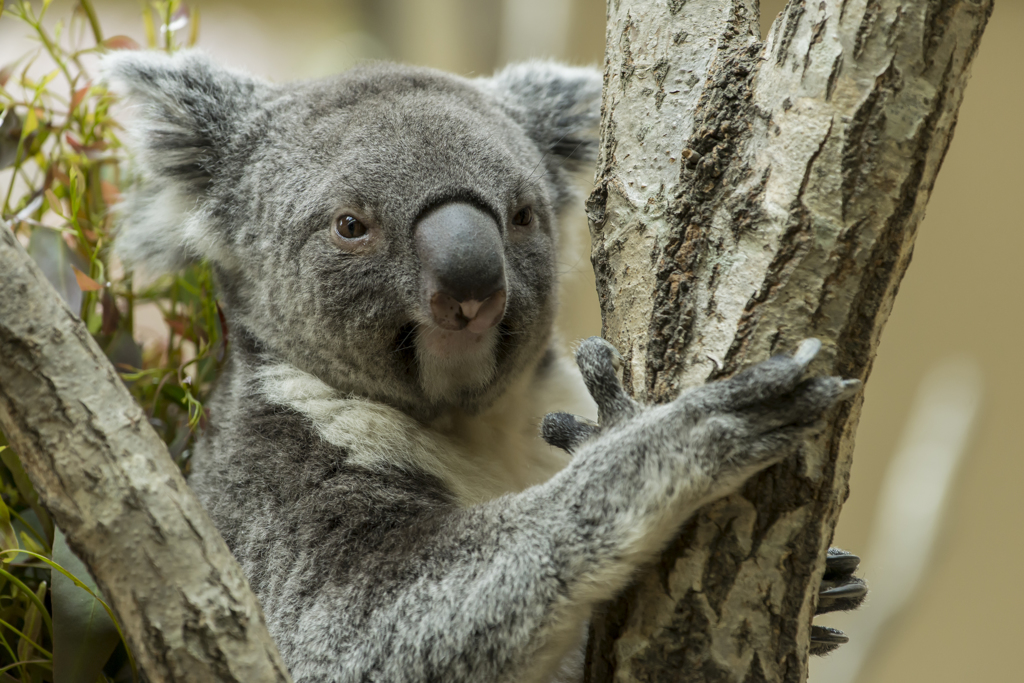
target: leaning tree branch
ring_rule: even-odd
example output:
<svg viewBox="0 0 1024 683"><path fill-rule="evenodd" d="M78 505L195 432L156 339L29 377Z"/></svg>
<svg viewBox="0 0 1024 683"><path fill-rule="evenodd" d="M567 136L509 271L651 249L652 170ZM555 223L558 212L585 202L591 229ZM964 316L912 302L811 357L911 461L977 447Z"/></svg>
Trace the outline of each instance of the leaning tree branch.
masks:
<svg viewBox="0 0 1024 683"><path fill-rule="evenodd" d="M85 562L117 615L143 671L151 682L286 683L291 680L265 625L262 612L236 561L168 454L165 446L79 318L68 309L6 225L0 225L0 426L18 453L42 500L78 556Z"/></svg>
<svg viewBox="0 0 1024 683"><path fill-rule="evenodd" d="M605 336L626 355L624 381L638 398L666 401L685 388L726 376L814 335L825 343L812 371L865 380L913 245L915 234L953 131L971 63L992 8L992 0L792 0L761 43L756 0L609 0L602 139L595 189L587 204ZM854 433L861 407L860 398L834 410L827 428L789 460L763 473L737 494L713 504L687 523L674 545L626 593L594 617L587 667L589 681L805 681L810 629L824 557L847 487Z"/></svg>

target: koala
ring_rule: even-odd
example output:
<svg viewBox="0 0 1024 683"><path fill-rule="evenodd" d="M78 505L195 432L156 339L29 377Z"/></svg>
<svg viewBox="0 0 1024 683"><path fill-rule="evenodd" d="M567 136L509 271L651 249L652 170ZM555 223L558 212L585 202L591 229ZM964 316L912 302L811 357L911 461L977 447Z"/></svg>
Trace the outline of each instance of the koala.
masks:
<svg viewBox="0 0 1024 683"><path fill-rule="evenodd" d="M131 104L129 135L138 181L125 197L116 249L126 264L160 274L203 259L212 266L230 331L230 355L209 406L210 421L194 451L189 481L244 570L296 683L359 681L577 681L591 609L624 588L639 567L657 557L689 515L790 453L833 404L856 390L857 382L804 375L820 344L812 340L730 378L687 391L667 405L642 406L631 400L618 381L618 352L598 337L580 343L574 369L554 343L560 217L574 200L572 173L594 158L602 79L597 71L540 62L513 65L489 78L467 79L424 68L371 62L330 79L277 85L217 65L201 52L120 52L104 58L104 76ZM852 607L864 594L855 555L831 553L821 599L823 609ZM841 633L815 627L817 653L845 640ZM594 414L596 424L571 414Z"/></svg>

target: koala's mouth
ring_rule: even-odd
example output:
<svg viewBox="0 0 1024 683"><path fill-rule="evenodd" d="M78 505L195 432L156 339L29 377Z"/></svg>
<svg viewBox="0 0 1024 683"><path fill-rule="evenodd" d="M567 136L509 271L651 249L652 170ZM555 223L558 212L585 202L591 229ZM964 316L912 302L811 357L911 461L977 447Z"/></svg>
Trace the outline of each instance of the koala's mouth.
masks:
<svg viewBox="0 0 1024 683"><path fill-rule="evenodd" d="M407 373L413 376L417 375L416 342L415 344L416 327L416 323L410 322L401 327L395 337L393 344L393 353L402 367L406 369Z"/></svg>
<svg viewBox="0 0 1024 683"><path fill-rule="evenodd" d="M410 322L402 326L395 336L393 344L394 355L410 380L418 384L426 394L435 398L452 398L452 394L467 390L479 390L493 381L506 355L510 352L513 334L508 322L504 320L483 334L472 334L467 329L455 332L429 327L422 323Z"/></svg>

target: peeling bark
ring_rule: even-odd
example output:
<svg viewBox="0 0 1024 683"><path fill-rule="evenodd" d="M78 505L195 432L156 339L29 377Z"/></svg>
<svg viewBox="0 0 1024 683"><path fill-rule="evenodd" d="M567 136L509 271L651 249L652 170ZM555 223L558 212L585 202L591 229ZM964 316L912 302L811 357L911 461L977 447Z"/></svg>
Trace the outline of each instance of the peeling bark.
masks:
<svg viewBox="0 0 1024 683"><path fill-rule="evenodd" d="M814 335L825 343L812 371L866 380L881 333L912 252L914 236L954 129L970 66L992 7L992 0L792 0L761 43L756 0L609 1L602 139L595 189L587 204L604 333L625 355L624 383L643 401L666 401L688 387L726 376ZM853 438L861 407L859 398L836 409L826 429L787 460L691 519L662 559L593 619L587 666L587 681L805 681L810 630L824 558L847 487Z"/></svg>
<svg viewBox="0 0 1024 683"><path fill-rule="evenodd" d="M291 680L267 631L262 612L239 567L148 421L80 320L64 304L5 224L0 223L0 390L0 427L11 441L42 500L65 535L70 546L88 567L119 618L142 670L150 681L284 683Z"/></svg>

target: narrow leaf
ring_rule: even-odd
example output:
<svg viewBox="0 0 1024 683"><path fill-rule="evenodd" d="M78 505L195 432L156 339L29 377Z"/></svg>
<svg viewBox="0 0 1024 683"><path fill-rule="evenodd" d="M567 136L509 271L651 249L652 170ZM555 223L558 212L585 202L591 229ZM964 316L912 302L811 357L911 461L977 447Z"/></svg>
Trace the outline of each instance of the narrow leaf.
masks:
<svg viewBox="0 0 1024 683"><path fill-rule="evenodd" d="M56 195L51 188L45 190L45 195L50 208L54 213L64 218L64 209Z"/></svg>
<svg viewBox="0 0 1024 683"><path fill-rule="evenodd" d="M100 602L60 572L52 571L52 598L54 633L54 654L53 669L54 683L94 683L98 679L104 665L120 641L117 629ZM70 550L59 528L55 533L53 560L98 595L99 590L84 564Z"/></svg>
<svg viewBox="0 0 1024 683"><path fill-rule="evenodd" d="M143 21L147 44L151 48L155 48L157 45L156 29L153 20L151 11L147 10L143 12Z"/></svg>
<svg viewBox="0 0 1024 683"><path fill-rule="evenodd" d="M0 498L0 544L3 550L19 550L18 538L12 524L7 504ZM4 555L2 559L3 563L8 563L15 555Z"/></svg>
<svg viewBox="0 0 1024 683"><path fill-rule="evenodd" d="M22 547L30 551L38 554L42 554L46 553L46 549L43 547L36 541L25 531L21 531L19 535Z"/></svg>
<svg viewBox="0 0 1024 683"><path fill-rule="evenodd" d="M105 180L100 180L100 187L101 193L104 203L108 206L113 206L121 201L121 193L115 184Z"/></svg>
<svg viewBox="0 0 1024 683"><path fill-rule="evenodd" d="M36 515L40 523L49 536L52 523L48 513L38 501L38 497L16 453L11 448L4 448L0 453L0 459L9 471L22 500L28 503Z"/></svg>
<svg viewBox="0 0 1024 683"><path fill-rule="evenodd" d="M79 5L86 14L92 30L95 39L97 43L103 43L103 38L102 31L94 8L92 4L91 0L80 0Z"/></svg>
<svg viewBox="0 0 1024 683"><path fill-rule="evenodd" d="M87 85L74 91L70 105L70 111L74 111L83 101L91 88L91 84L87 84Z"/></svg>
<svg viewBox="0 0 1024 683"><path fill-rule="evenodd" d="M72 310L77 313L81 309L82 291L75 279L72 267L73 261L80 261L75 266L83 266L80 259L71 252L58 231L47 229L37 229L32 231L27 251L43 272L47 279Z"/></svg>
<svg viewBox="0 0 1024 683"><path fill-rule="evenodd" d="M141 49L139 44L133 39L124 35L115 35L103 41L103 45L110 50L124 49L135 50Z"/></svg>
<svg viewBox="0 0 1024 683"><path fill-rule="evenodd" d="M31 601L25 615L22 630L25 636L19 639L17 650L19 659L26 660L33 656L37 648L36 644L40 642L40 637L42 630L42 613L40 609L47 591L47 585L45 581L40 583L35 594L37 600Z"/></svg>
<svg viewBox="0 0 1024 683"><path fill-rule="evenodd" d="M143 364L141 347L126 330L118 330L113 336L105 351L112 364L120 368L130 368L134 369L141 368Z"/></svg>
<svg viewBox="0 0 1024 683"><path fill-rule="evenodd" d="M74 265L71 265L79 288L83 291L97 291L103 288L103 285L97 282Z"/></svg>
<svg viewBox="0 0 1024 683"><path fill-rule="evenodd" d="M191 48L196 45L199 37L199 33L200 11L198 7L194 7L191 11L190 30L188 44Z"/></svg>
<svg viewBox="0 0 1024 683"><path fill-rule="evenodd" d="M22 127L21 120L13 109L9 107L0 112L0 169L14 164L17 159L17 153Z"/></svg>
<svg viewBox="0 0 1024 683"><path fill-rule="evenodd" d="M23 140L29 136L33 132L37 129L39 124L37 115L34 108L29 107L25 120L25 121L22 127L21 139Z"/></svg>
<svg viewBox="0 0 1024 683"><path fill-rule="evenodd" d="M138 681L138 670L130 647L111 608L102 600L95 590L57 563L48 557L27 551L23 552L46 564L97 600L113 624L123 644L132 673L133 681ZM21 590L28 593L31 600L38 600L18 578L3 570L0 570L0 577L6 577ZM43 617L49 628L52 641L53 637L52 622L48 613L43 611ZM55 533L59 531L55 526ZM43 607L40 601L38 606ZM6 553L12 551L0 551Z"/></svg>

